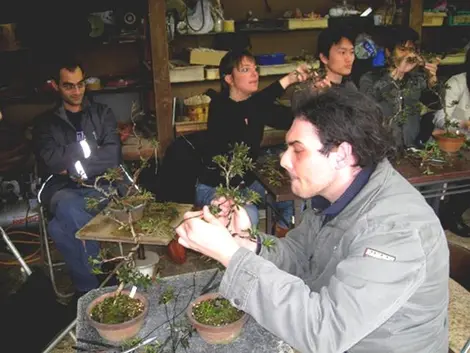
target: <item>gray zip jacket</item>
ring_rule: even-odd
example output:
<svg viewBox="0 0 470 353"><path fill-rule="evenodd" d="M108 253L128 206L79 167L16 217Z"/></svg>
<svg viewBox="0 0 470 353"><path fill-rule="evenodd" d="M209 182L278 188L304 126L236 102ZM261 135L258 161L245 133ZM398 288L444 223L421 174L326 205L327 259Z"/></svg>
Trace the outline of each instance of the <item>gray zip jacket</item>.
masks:
<svg viewBox="0 0 470 353"><path fill-rule="evenodd" d="M437 217L416 189L394 169L386 159L379 164L364 187L339 215L322 226L323 217L312 210L305 211L300 225L289 232L285 239L275 239L276 244L270 252L263 248L259 256L244 248L238 250L231 259L218 290L236 307L248 313L262 326L301 352L336 353L406 353L448 353L448 326L447 319L448 297L449 253L444 232Z"/></svg>

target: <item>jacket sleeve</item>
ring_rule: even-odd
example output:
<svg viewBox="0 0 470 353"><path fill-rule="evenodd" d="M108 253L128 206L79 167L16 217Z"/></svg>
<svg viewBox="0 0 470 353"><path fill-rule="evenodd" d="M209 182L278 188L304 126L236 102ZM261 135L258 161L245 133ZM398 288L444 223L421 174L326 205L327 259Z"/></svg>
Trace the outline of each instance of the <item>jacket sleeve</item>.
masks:
<svg viewBox="0 0 470 353"><path fill-rule="evenodd" d="M256 99L257 102L262 103L272 103L283 95L285 91L283 87L281 85L279 81L276 81L271 84L270 85L254 94L253 99Z"/></svg>
<svg viewBox="0 0 470 353"><path fill-rule="evenodd" d="M359 90L373 99L377 103L378 103L386 117L391 117L395 115L396 111L396 106L400 104L400 98L393 93L394 83L388 72L384 72L383 74L377 76L372 73L367 73L362 76L359 82Z"/></svg>
<svg viewBox="0 0 470 353"><path fill-rule="evenodd" d="M458 102L461 100L463 93L462 87L460 86L458 81L455 76L449 79L446 83L447 88L444 93L445 95L445 103L446 107L445 107L448 117L452 118L454 111L457 106L456 102ZM467 88L465 85L465 89Z"/></svg>
<svg viewBox="0 0 470 353"><path fill-rule="evenodd" d="M369 228L357 234L354 241L349 245L348 256L338 264L335 274L330 278L328 286L322 287L319 292L312 292L302 279L284 271L273 263L243 248L238 250L232 258L223 277L219 291L225 297L236 307L248 313L261 325L301 352L320 352L343 353L349 349L389 319L413 294L424 280L425 270L425 256L417 233L395 225L389 226L382 224L373 229ZM280 252L276 255L283 258L276 263L282 265L298 256L303 257L303 251L291 246L286 247L279 241ZM391 256L389 260L365 256L365 251L369 248ZM295 269L294 265L289 265L290 270Z"/></svg>
<svg viewBox="0 0 470 353"><path fill-rule="evenodd" d="M292 112L290 108L277 103L277 99L283 95L285 91L278 80L264 89L256 93L253 99L256 99L256 104L264 110L262 115L264 118L264 124L277 129L287 130L291 126L293 119Z"/></svg>
<svg viewBox="0 0 470 353"><path fill-rule="evenodd" d="M46 167L48 172L52 174L58 174L69 169L71 165L71 161L75 161L84 158L83 150L78 142L74 142L66 145L61 145L57 143L49 126L49 124L46 118L44 120L39 117L34 124L32 134L34 150L35 150L37 158L41 160Z"/></svg>
<svg viewBox="0 0 470 353"><path fill-rule="evenodd" d="M91 139L86 139L91 145L91 153L90 157L86 159L82 157L80 160L88 177L94 177L103 174L108 169L117 167L121 161L121 144L117 126L117 122L114 114L110 108L107 106L101 114L101 120L103 131L102 137L97 141L91 141Z"/></svg>

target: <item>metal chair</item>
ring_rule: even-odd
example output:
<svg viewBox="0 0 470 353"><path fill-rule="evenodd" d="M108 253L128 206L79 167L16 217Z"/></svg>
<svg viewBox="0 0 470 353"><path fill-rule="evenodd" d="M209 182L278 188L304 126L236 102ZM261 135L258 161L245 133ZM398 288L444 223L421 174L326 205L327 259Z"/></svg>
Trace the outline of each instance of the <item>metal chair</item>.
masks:
<svg viewBox="0 0 470 353"><path fill-rule="evenodd" d="M58 290L56 282L55 273L55 268L63 266L66 264L63 262L53 262L49 243L49 238L47 230L47 212L41 204L39 204L40 222L39 228L40 232L40 236L41 260L43 266L47 266L49 274L55 294L60 298L65 299L72 297L74 294L74 292L68 293L64 293Z"/></svg>

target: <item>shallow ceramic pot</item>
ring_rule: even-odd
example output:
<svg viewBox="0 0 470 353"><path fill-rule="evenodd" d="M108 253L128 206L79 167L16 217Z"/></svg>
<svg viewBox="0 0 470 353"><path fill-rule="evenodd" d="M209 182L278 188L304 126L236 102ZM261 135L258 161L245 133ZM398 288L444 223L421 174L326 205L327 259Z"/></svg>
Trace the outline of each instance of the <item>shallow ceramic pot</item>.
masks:
<svg viewBox="0 0 470 353"><path fill-rule="evenodd" d="M195 320L192 311L194 306L201 302L220 297L220 293L207 293L195 299L188 307L186 313L191 323L203 340L210 344L227 344L233 341L239 336L244 325L248 319L248 315L246 313L238 320L225 326L213 326L202 324Z"/></svg>
<svg viewBox="0 0 470 353"><path fill-rule="evenodd" d="M144 305L144 311L132 320L118 324L106 324L97 322L91 318L91 311L95 306L109 297L114 295L116 293L114 292L106 293L93 300L88 306L86 312L87 318L91 326L95 328L103 339L113 343L120 343L129 339L131 339L137 335L143 326L146 315L147 316L149 308L149 303L146 297L139 293L135 293L134 299L139 299ZM129 295L129 290L125 290L121 292Z"/></svg>
<svg viewBox="0 0 470 353"><path fill-rule="evenodd" d="M128 211L109 207L109 211L111 215L119 221L124 223L128 223L129 217L127 212ZM131 215L132 213L132 218L133 222L136 222L143 218L145 206L145 204L140 204L140 205L133 207L130 211Z"/></svg>

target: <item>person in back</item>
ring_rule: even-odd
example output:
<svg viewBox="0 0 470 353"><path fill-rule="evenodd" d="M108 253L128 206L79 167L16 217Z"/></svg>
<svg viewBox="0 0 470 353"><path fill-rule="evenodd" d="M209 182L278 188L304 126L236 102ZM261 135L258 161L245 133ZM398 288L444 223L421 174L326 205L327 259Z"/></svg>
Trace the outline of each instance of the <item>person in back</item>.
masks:
<svg viewBox="0 0 470 353"><path fill-rule="evenodd" d="M419 38L418 34L412 29L408 27L402 27L397 29L391 29L388 38L385 52L388 60L388 66L384 69L368 72L360 78L359 89L379 103L387 117L392 120L394 134L397 145L401 148L406 148L420 145L420 141L416 141L420 132L422 103L434 110L440 109L438 97L430 90L437 84L437 72L438 62L420 62L421 58L418 52L417 42Z"/></svg>
<svg viewBox="0 0 470 353"><path fill-rule="evenodd" d="M285 76L259 92L259 75L255 57L247 50L230 51L222 58L219 68L221 84L221 93L213 91L207 93L211 98L208 121L207 139L203 152L203 161L204 167L198 178L195 204L200 207L210 204L214 198L216 187L225 181L220 174L220 170L212 160L214 156L227 154L235 143L244 143L250 148L249 155L255 162L260 155L261 143L266 125L276 128L287 130L292 122L292 115L289 108L281 105L277 101L284 93L287 87L307 79L308 75L305 66L299 66L297 70ZM292 202L280 202L275 205L282 217L277 223L277 232L281 235L287 231L293 215L293 207ZM261 184L255 180L254 174L250 172L244 176L243 180L236 180L235 184L242 184L246 187L259 193L264 200L265 191ZM254 225L258 223L258 208L254 205L245 205Z"/></svg>
<svg viewBox="0 0 470 353"><path fill-rule="evenodd" d="M446 83L445 97L446 111L451 121L457 122L460 128L467 133L467 139L470 133L469 131L470 125L470 49L466 52L465 68L465 72L452 76ZM465 237L470 237L470 228L462 219L463 214L470 206L468 194L458 194L449 196L440 211L440 217L445 229L449 229L456 234ZM443 111L436 113L437 119L434 119L435 127L443 129L445 121Z"/></svg>
<svg viewBox="0 0 470 353"><path fill-rule="evenodd" d="M107 169L119 167L121 160L121 145L115 116L108 106L90 101L85 96L85 77L81 66L75 60L67 59L59 64L54 75L53 85L61 100L56 108L36 118L33 129L33 143L39 168L45 178L38 195L38 200L51 214L52 218L48 223L48 232L65 261L78 295L98 287L100 281L92 272L87 258L97 256L99 252L99 243L95 241L83 242L75 237L76 232L91 220L100 209L91 210L86 207L86 198L104 198L96 189L81 186L80 180L85 180L92 185L94 177L103 174ZM107 204L102 202L101 209Z"/></svg>

